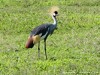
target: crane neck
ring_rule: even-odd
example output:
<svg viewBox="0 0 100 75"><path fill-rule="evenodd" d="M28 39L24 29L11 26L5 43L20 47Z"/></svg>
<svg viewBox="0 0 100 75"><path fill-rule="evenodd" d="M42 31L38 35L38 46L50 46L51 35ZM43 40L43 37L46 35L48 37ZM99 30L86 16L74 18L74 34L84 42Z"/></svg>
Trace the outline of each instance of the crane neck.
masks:
<svg viewBox="0 0 100 75"><path fill-rule="evenodd" d="M54 21L53 25L57 25L57 21L56 16L52 16L52 17Z"/></svg>

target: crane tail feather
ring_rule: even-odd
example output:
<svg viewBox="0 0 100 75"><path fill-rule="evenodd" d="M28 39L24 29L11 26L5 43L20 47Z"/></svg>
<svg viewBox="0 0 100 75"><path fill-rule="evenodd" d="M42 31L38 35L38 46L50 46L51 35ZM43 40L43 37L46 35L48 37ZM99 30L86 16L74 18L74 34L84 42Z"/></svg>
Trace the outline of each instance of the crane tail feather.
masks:
<svg viewBox="0 0 100 75"><path fill-rule="evenodd" d="M34 47L34 45L33 40L30 36L27 41L25 46L26 48L30 48Z"/></svg>
<svg viewBox="0 0 100 75"><path fill-rule="evenodd" d="M34 47L34 45L40 41L40 36L39 35L35 35L34 37L34 34L31 38L30 35L27 41L25 46L26 48L30 48Z"/></svg>

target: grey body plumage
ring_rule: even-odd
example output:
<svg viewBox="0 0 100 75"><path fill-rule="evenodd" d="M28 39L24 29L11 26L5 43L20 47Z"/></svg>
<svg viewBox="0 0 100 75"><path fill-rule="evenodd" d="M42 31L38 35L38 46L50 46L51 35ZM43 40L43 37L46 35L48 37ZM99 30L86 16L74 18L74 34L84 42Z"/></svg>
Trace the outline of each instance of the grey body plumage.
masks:
<svg viewBox="0 0 100 75"><path fill-rule="evenodd" d="M40 38L41 39L45 40L44 41L44 47L46 59L47 59L46 46L46 40L49 35L53 34L54 31L57 27L57 22L56 17L58 13L57 11L54 11L54 15L53 13L52 17L54 21L54 23L50 24L43 24L39 26L38 26L32 30L29 38L28 44L26 44L26 48L32 48L33 45L34 47L34 43L32 44L30 44L29 40L30 42L30 40L33 36L37 36L37 34ZM40 41L38 41L38 57L40 57ZM34 40L33 39L33 41L34 41ZM31 41L31 43L32 43L32 42ZM31 46L30 47L30 45L31 45Z"/></svg>
<svg viewBox="0 0 100 75"><path fill-rule="evenodd" d="M37 27L32 30L30 36L31 36L35 35L33 36L37 35L42 34L41 37L45 35L47 32L47 35L49 35L53 33L56 28L56 26L52 24L44 24L42 25L41 25ZM47 36L43 38L49 37Z"/></svg>

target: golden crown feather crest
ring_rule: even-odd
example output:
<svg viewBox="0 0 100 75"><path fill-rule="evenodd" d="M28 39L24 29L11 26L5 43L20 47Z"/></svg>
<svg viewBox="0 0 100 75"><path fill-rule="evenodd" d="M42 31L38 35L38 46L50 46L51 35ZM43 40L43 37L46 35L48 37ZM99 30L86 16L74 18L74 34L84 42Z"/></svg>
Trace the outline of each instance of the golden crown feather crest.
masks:
<svg viewBox="0 0 100 75"><path fill-rule="evenodd" d="M56 11L59 11L59 7L58 6L54 6L49 9L49 14L52 15L54 15L52 14Z"/></svg>

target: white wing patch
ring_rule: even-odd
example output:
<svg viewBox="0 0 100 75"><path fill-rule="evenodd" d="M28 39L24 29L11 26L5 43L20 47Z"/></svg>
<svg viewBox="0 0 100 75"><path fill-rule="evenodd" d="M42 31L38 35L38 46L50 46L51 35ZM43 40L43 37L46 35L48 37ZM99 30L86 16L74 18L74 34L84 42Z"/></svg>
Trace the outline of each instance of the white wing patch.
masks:
<svg viewBox="0 0 100 75"><path fill-rule="evenodd" d="M42 33L40 33L39 35L41 38Z"/></svg>

